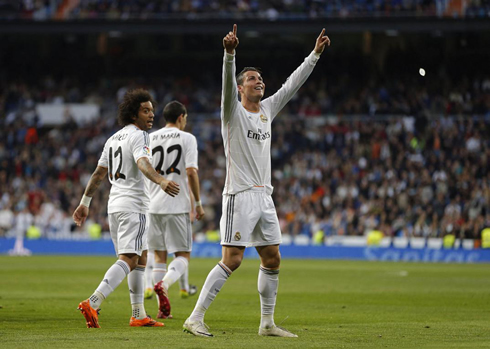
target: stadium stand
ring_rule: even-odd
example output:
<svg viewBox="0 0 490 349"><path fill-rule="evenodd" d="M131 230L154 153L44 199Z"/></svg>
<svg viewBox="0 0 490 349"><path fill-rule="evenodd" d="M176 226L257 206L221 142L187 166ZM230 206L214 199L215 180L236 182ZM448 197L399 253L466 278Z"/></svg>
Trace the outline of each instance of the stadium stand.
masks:
<svg viewBox="0 0 490 349"><path fill-rule="evenodd" d="M488 1L432 0L382 0L312 1L304 0L252 1L248 0L232 1L203 0L191 1L153 1L131 0L124 1L118 0L62 0L40 1L25 0L4 5L2 11L3 17L39 20L92 20L96 19L119 20L130 20L163 19L177 15L190 20L198 20L216 18L259 18L267 20L287 19L294 20L309 18L320 18L405 17L409 16L422 17L462 17L466 16L477 17L489 17L489 6Z"/></svg>
<svg viewBox="0 0 490 349"><path fill-rule="evenodd" d="M275 125L272 153L275 196L284 233L294 235L302 234L312 236L320 229L326 235L361 235L378 226L386 235L423 236L442 236L447 232L455 231L467 238L475 238L490 219L488 208L490 202L488 157L490 152L488 140L490 79L470 82L471 90L440 96L407 93L413 100L399 100L400 91L383 87L370 90L378 92L370 94L365 91L351 99L360 105L354 108L349 98L338 105L325 97L330 93L310 85L282 115L284 121ZM1 207L2 226L7 231L12 217L28 210L45 236L53 233L68 234L74 229L70 216L97 160L101 142L118 129L110 117L101 117L83 125L78 125L68 112L61 124L53 127L44 126L34 107L38 103L55 103L94 101L102 106L102 115L115 113L118 98L128 87L124 86L117 90L97 91L97 95L85 95L69 82L46 79L35 88L21 83L11 83L2 89L1 97L3 113L0 152ZM214 91L205 99L200 90L184 93L190 110L198 110L202 113L191 113L190 123L199 141L203 199L209 213L204 229L215 229L219 220L221 187L224 180L224 160L219 121L211 111L216 111L220 90ZM100 190L92 203L91 218L107 230L105 203L106 190ZM180 97L168 92L161 94L155 91L166 91L161 86L150 86L159 102ZM406 110L419 117L385 115ZM214 105L200 104L200 100L216 101ZM462 111L481 117L463 117ZM421 90L416 86L409 86L410 91ZM370 113L377 118L359 117ZM426 115L427 110L432 110L435 117ZM385 105L385 109L379 114L379 105ZM321 115L338 115L326 118Z"/></svg>
<svg viewBox="0 0 490 349"><path fill-rule="evenodd" d="M387 31L382 34L338 34L330 55L322 59L321 73L315 74L286 107L274 126L272 148L274 196L284 235L304 236L313 241L324 236L358 236L377 230L388 236L444 237L449 232L462 238L479 239L482 229L490 227L490 177L489 173L490 79L485 48L489 34L445 35L433 30L428 41L426 33L411 36ZM0 47L0 61L5 68L0 75L0 235L11 236L33 224L40 228L41 237L70 238L82 232L73 225L71 215L96 164L103 141L117 130L114 120L119 98L130 88L141 87L149 89L161 106L173 99L181 100L189 111L189 125L199 141L203 202L206 207L206 220L195 228L199 232L216 232L221 210L221 194L225 171L219 118L220 94L220 51L208 43L220 43L220 38L202 36L191 43L201 50L200 65L191 67L189 55L182 55L182 41L190 39L181 35L175 38L148 35L141 39L122 35L77 36L69 33L31 38L4 35ZM179 2L131 1L25 1L19 2L1 2L0 13L1 20L50 21L78 21L82 27L91 19L120 20L193 13L203 20L213 15L267 18L275 15L290 19L294 29L295 18L393 17L416 18L420 16L485 17L489 15L489 1L463 3L456 1L287 1L199 1ZM292 34L290 38L260 42L250 33L249 56L243 55L243 62L251 57L263 67L268 91L276 91L296 62L289 62L288 50L303 50L301 34ZM108 190L99 190L91 205L91 222L108 231L105 202ZM75 109L77 105L94 106L96 118L80 119ZM27 44L36 55L8 56L5 52L18 49ZM61 109L56 124L39 108L43 106ZM184 69L153 71L171 63L178 56ZM425 62L428 78L416 73L419 62ZM122 73L144 59L137 72ZM279 46L270 56L266 49L273 44ZM164 125L161 116L154 128ZM282 58L279 70L275 62ZM59 69L48 70L49 64ZM145 54L136 52L143 47ZM59 55L45 52L64 52Z"/></svg>

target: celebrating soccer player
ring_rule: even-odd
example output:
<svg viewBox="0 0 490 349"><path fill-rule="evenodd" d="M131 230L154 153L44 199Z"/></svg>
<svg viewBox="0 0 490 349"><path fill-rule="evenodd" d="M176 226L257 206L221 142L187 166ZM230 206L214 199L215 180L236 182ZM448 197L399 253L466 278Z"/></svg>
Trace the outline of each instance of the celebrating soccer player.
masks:
<svg viewBox="0 0 490 349"><path fill-rule="evenodd" d="M228 278L241 264L246 247L255 246L261 261L258 278L258 288L261 306L261 320L258 334L265 336L296 337L296 335L275 325L273 316L276 300L280 262L279 244L281 243L281 233L276 211L271 195L273 191L271 183L271 124L275 117L303 84L311 73L325 48L330 42L323 29L316 40L314 50L292 74L277 92L263 101L265 86L261 73L257 68L249 67L244 68L235 79L235 50L239 43L236 23L233 28L224 38L223 80L221 108L222 133L226 158L226 180L223 193L223 210L220 224L222 251L222 259L211 271L208 275L193 312L183 325L184 330L197 336L213 337L204 321L205 313ZM241 102L237 101L239 93Z"/></svg>

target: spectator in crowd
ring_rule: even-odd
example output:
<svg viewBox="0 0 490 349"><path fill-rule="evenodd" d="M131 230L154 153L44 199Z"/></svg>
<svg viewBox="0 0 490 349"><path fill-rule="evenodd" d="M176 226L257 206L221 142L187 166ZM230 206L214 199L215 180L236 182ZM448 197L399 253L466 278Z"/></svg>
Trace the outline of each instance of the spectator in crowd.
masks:
<svg viewBox="0 0 490 349"><path fill-rule="evenodd" d="M16 18L29 19L40 21L59 19L81 19L85 20L98 19L120 20L137 19L156 19L179 15L190 20L197 18L232 18L232 16L246 16L268 20L285 19L323 18L395 17L406 16L421 17L440 17L444 16L457 17L488 17L490 13L490 6L487 2L475 0L469 1L464 10L461 6L450 6L449 2L434 0L423 1L415 0L380 0L375 2L371 1L348 0L340 1L294 1L286 0L270 2L248 1L219 1L215 0L207 1L200 0L179 2L167 0L162 1L150 0L143 1L87 0L69 2L60 0L42 1L23 0L15 4L0 6L0 15Z"/></svg>
<svg viewBox="0 0 490 349"><path fill-rule="evenodd" d="M315 88L302 89L283 111L282 122L276 126L271 153L274 200L280 204L278 213L283 233L312 235L313 226L321 226L327 237L340 234L361 235L378 223L386 236L397 235L435 237L442 236L450 223L460 237L477 238L490 206L489 145L489 103L490 83L488 78L474 78L461 93L462 99L451 97L454 85L445 79L428 92L415 80L395 79L388 85L374 78L369 89L361 87L355 97L343 98L352 87L359 83L344 76L333 76L328 86L311 76ZM69 78L62 80L46 77L36 83L20 81L1 81L0 98L0 210L10 209L16 217L25 205L29 208L44 237L68 236L72 233L83 234L83 230L68 222L67 218L76 207L99 156L100 148L107 137L117 131L112 118L108 117L117 107L118 90L124 91L137 85L133 80L117 79L110 85L102 84L95 89ZM206 203L207 218L193 227L200 231L217 229L221 207L221 192L213 183L224 181L225 163L218 116L220 87L210 82L206 90L197 87L198 83L183 85L179 76L174 82L142 81L158 101L169 101L176 96L185 95L186 102L197 113L191 132L196 135L203 165L200 170L202 201ZM81 103L90 102L100 105L101 117L86 124L77 124L67 117L66 123L55 126L45 126L33 107L38 103L53 103L59 100ZM92 201L93 220L108 232L106 204L108 184L104 181ZM310 115L306 112L307 101L316 101L323 116ZM459 223L452 222L449 216L456 207L460 208ZM15 218L13 226L4 233L8 236L15 236ZM382 99L387 115L377 114ZM325 115L336 116L336 122L326 123ZM273 78L268 84L273 89L280 85ZM340 81L346 81L350 89L344 90ZM294 123L286 116L294 114ZM358 100L355 108L351 100ZM367 117L358 119L358 113ZM450 204L452 211L445 211Z"/></svg>

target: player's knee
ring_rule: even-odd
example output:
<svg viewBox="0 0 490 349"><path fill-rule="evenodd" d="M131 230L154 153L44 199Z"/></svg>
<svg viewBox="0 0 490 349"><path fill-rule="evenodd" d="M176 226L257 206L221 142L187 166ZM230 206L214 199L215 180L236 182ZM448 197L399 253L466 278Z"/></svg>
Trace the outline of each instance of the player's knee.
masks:
<svg viewBox="0 0 490 349"><path fill-rule="evenodd" d="M131 271L135 269L138 264L138 263L132 260L126 260L126 262L129 266Z"/></svg>
<svg viewBox="0 0 490 349"><path fill-rule="evenodd" d="M241 263L241 259L235 259L228 263L231 265L226 264L230 269L230 270L234 271L240 267Z"/></svg>
<svg viewBox="0 0 490 349"><path fill-rule="evenodd" d="M187 259L189 262L190 260L190 252L176 252L175 255L177 257L183 257Z"/></svg>
<svg viewBox="0 0 490 349"><path fill-rule="evenodd" d="M146 267L147 262L147 258L140 257L136 264L139 266Z"/></svg>
<svg viewBox="0 0 490 349"><path fill-rule="evenodd" d="M275 260L271 260L265 265L263 266L269 269L278 269L280 266L280 260L279 260L273 259Z"/></svg>
<svg viewBox="0 0 490 349"><path fill-rule="evenodd" d="M241 257L240 259L236 259L234 262L234 264L232 268L230 269L233 271L239 268L241 264L242 260Z"/></svg>
<svg viewBox="0 0 490 349"><path fill-rule="evenodd" d="M228 267L231 271L234 271L240 267L243 258L241 257L243 256L236 255L222 260L222 263Z"/></svg>
<svg viewBox="0 0 490 349"><path fill-rule="evenodd" d="M262 261L262 266L269 269L276 269L280 267L281 258L279 253L277 254L272 256L268 256L264 258L262 258L261 263Z"/></svg>
<svg viewBox="0 0 490 349"><path fill-rule="evenodd" d="M120 256L119 254L119 259L124 261L125 262L129 265L131 271L134 270L139 263L140 256L139 256L135 254L121 254ZM144 264L146 265L146 258Z"/></svg>

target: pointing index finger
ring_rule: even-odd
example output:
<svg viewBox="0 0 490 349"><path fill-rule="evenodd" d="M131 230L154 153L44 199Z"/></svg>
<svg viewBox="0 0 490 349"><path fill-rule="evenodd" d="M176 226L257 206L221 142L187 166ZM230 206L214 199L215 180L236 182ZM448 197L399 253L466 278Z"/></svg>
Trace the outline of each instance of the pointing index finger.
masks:
<svg viewBox="0 0 490 349"><path fill-rule="evenodd" d="M324 36L325 32L325 28L323 28L318 38L322 38Z"/></svg>
<svg viewBox="0 0 490 349"><path fill-rule="evenodd" d="M234 24L233 29L233 34L236 38L237 28L237 24Z"/></svg>

